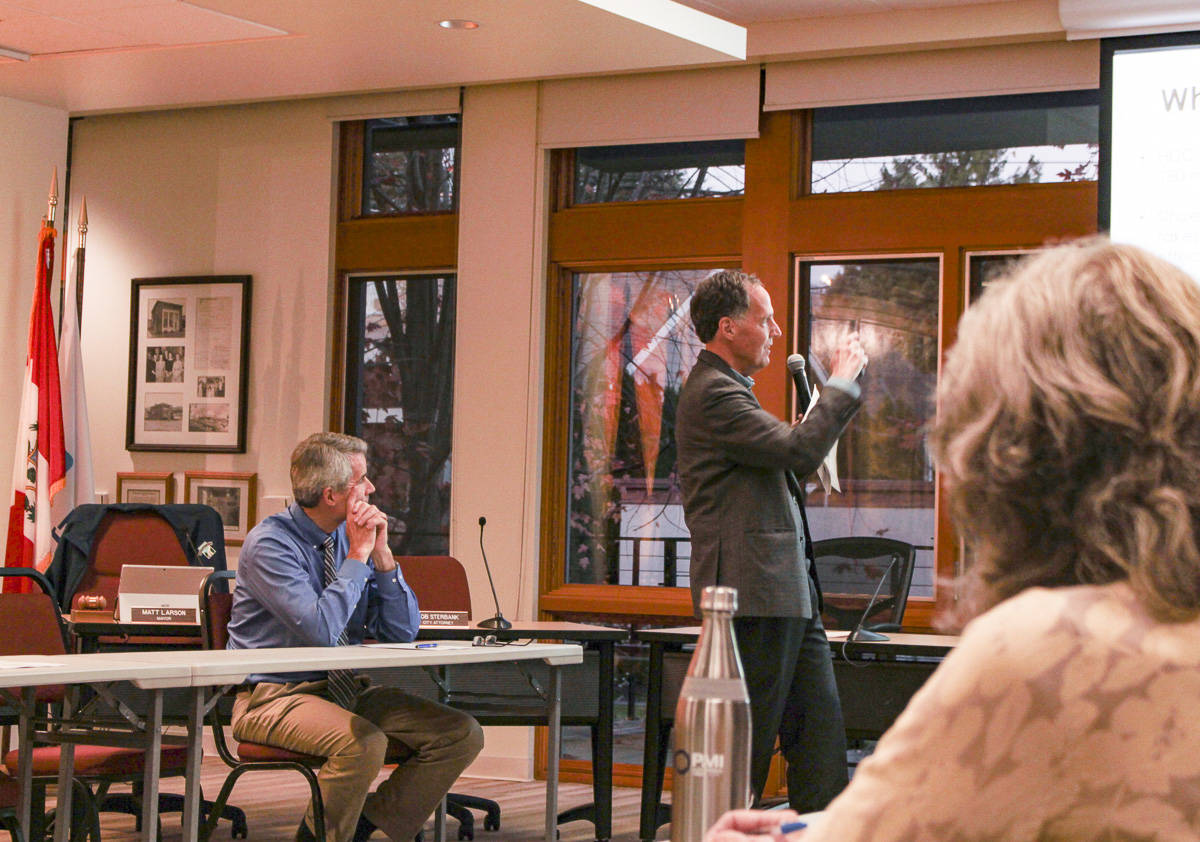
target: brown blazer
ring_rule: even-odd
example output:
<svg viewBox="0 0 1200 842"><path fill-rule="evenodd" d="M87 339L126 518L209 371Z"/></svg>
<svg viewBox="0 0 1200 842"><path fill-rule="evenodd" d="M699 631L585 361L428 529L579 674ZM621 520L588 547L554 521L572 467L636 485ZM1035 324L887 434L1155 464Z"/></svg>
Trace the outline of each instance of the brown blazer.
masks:
<svg viewBox="0 0 1200 842"><path fill-rule="evenodd" d="M817 469L862 402L836 387L826 388L806 422L792 426L762 409L753 393L720 357L704 349L681 391L676 418L677 463L680 475L686 523L691 535L691 590L697 615L700 595L707 585L724 585L738 588L738 616L756 617L813 616L807 578L813 568L806 560L807 527L795 477L807 477Z"/></svg>

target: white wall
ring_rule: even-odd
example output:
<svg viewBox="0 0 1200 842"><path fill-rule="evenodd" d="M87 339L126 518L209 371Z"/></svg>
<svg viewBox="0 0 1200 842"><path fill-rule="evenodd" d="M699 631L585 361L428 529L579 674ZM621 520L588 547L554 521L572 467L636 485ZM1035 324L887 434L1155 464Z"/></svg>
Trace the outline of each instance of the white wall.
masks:
<svg viewBox="0 0 1200 842"><path fill-rule="evenodd" d="M289 495L288 458L293 445L308 433L324 428L327 411L327 350L330 333L330 252L334 133L320 101L87 118L75 124L71 193L88 199L89 229L82 341L89 398L97 491L114 492L117 471L177 471L177 500L182 499L183 470L257 471L259 495ZM253 280L246 454L144 453L124 450L131 278L211 274L251 274Z"/></svg>
<svg viewBox="0 0 1200 842"><path fill-rule="evenodd" d="M494 612L478 543L479 516L487 517L485 543L500 605L507 617L535 618L539 502L544 261L542 247L543 159L537 148L537 84L529 83L467 89L463 104L453 456L451 550L465 565L471 578L473 612L478 618ZM526 778L532 775L531 733L527 728L488 732L486 758L476 763L481 775Z"/></svg>
<svg viewBox="0 0 1200 842"><path fill-rule="evenodd" d="M61 188L65 185L68 114L63 111L0 96L0 334L7 339L0 344L0 485L1 493L0 520L6 534L11 495L12 459L27 347L28 323L34 287L38 233L41 219L47 209L47 198L52 172L57 166ZM61 236L63 206L59 204L57 226ZM57 259L61 261L61 238ZM56 287L52 298L57 302Z"/></svg>

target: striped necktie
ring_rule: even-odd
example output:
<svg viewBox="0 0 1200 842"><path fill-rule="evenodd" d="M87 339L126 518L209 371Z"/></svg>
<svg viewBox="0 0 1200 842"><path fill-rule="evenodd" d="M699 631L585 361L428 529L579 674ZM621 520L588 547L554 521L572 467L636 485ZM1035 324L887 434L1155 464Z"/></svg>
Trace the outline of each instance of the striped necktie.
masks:
<svg viewBox="0 0 1200 842"><path fill-rule="evenodd" d="M353 672L346 670L330 670L327 674L327 693L331 700L347 710L353 711L360 687ZM323 559L324 585L327 586L336 579L337 572L335 564L334 538L331 534L323 544ZM336 642L340 646L348 645L348 638L344 628Z"/></svg>

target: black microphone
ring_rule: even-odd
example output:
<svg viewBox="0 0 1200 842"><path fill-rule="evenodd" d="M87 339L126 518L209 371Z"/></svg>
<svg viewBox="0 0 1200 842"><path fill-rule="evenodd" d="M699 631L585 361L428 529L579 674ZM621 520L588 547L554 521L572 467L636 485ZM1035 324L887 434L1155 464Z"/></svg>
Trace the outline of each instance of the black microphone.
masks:
<svg viewBox="0 0 1200 842"><path fill-rule="evenodd" d="M801 417L806 413L811 400L811 393L806 376L806 367L805 358L799 354L792 354L787 357L786 364L795 385L798 395L798 405L796 414Z"/></svg>
<svg viewBox="0 0 1200 842"><path fill-rule="evenodd" d="M480 528L480 548L496 608L496 613L494 617L480 621L476 627L491 629L508 629L512 628L512 623L503 617L500 608L494 585L494 581L490 569L484 548L483 537L484 527L486 523L486 517L480 516L478 521Z"/></svg>
<svg viewBox="0 0 1200 842"><path fill-rule="evenodd" d="M855 627L846 638L847 643L854 640L869 641L886 641L890 639L885 635L862 627L875 604L883 584L887 579L898 560L898 556L893 555L892 559L884 573L880 578L866 608Z"/></svg>

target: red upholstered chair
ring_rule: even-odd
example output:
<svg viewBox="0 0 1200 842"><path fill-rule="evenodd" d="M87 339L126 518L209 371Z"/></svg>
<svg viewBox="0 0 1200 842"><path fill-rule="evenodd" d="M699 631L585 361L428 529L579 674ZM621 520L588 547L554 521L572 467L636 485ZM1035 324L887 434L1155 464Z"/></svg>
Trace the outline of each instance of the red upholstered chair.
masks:
<svg viewBox="0 0 1200 842"><path fill-rule="evenodd" d="M71 600L73 609L79 607L81 599L86 596L102 596L110 609L116 608L121 568L125 565L165 565L188 566L189 560L171 524L154 510L126 512L113 510L105 514L93 537L87 566ZM140 637L137 642L141 646L200 648L200 639L180 636ZM128 642L118 637L101 637L98 642L101 648Z"/></svg>
<svg viewBox="0 0 1200 842"><path fill-rule="evenodd" d="M24 842L24 836L17 816L20 794L18 782L7 775L0 773L0 826L8 831L12 842Z"/></svg>
<svg viewBox="0 0 1200 842"><path fill-rule="evenodd" d="M401 568L405 580L416 595L422 612L467 612L467 620L471 620L471 599L467 575L461 562L451 556L402 556L395 559Z"/></svg>
<svg viewBox="0 0 1200 842"><path fill-rule="evenodd" d="M23 577L33 580L40 589L30 593L0 593L0 626L6 630L0 637L0 655L62 655L68 652L66 631L49 583L39 572L27 568L0 568L0 577ZM87 785L108 785L112 783L141 783L145 765L145 752L135 748L86 745L77 745L75 749L75 780ZM60 747L55 745L34 746L32 760L35 785L42 788L57 781L60 759ZM186 746L164 745L161 754L161 777L184 776L186 768ZM53 705L62 701L65 695L65 687L57 685L37 688L36 699L40 704ZM14 777L20 774L18 748L4 754L4 764ZM132 799L127 811L140 815L140 804ZM92 837L98 841L98 821L94 821ZM87 802L92 802L90 789L83 793Z"/></svg>
<svg viewBox="0 0 1200 842"><path fill-rule="evenodd" d="M468 622L472 616L471 599L468 578L464 567L458 559L448 556L401 556L396 559L423 612L465 612ZM491 831L499 830L501 813L500 806L496 801L478 796L449 792L446 798L446 811L459 822L459 839L474 839L474 817L470 810L479 810L485 812L484 829ZM467 709L481 721L485 721L483 711Z"/></svg>
<svg viewBox="0 0 1200 842"><path fill-rule="evenodd" d="M146 565L175 565L186 566L189 562L171 525L161 516L153 511L124 512L112 511L105 515L95 533L92 543L88 566L76 590L74 600L85 594L104 596L109 606L115 606L121 569L125 564Z"/></svg>
<svg viewBox="0 0 1200 842"><path fill-rule="evenodd" d="M232 747L226 735L226 715L219 704L214 705L208 716L218 754L230 770L215 801L210 817L200 830L200 840L207 840L216 824L215 816L219 815L239 778L248 772L270 770L291 770L300 773L308 783L313 804L314 832L317 842L325 842L324 805L314 770L324 764L326 757L300 754L268 745L250 742L238 742ZM204 648L220 650L227 648L228 638L227 627L231 616L232 594L227 587L223 593L217 587L218 583L228 583L235 579L235 571L216 571L207 577L201 589L201 622Z"/></svg>
<svg viewBox="0 0 1200 842"><path fill-rule="evenodd" d="M218 703L210 711L209 720L218 754L231 770L214 802L212 814L219 815L238 779L247 772L263 770L293 770L304 776L309 785L312 800L315 825L314 832L317 842L325 841L324 805L314 770L325 763L326 757L300 754L278 747L239 740L233 747L226 735L226 716ZM218 590L217 583L231 583L236 577L235 571L215 571L206 578L201 590L201 622L205 649L226 649L228 641L227 627L231 617L232 593ZM390 740L384 762L392 764L408 759L412 751L399 743ZM206 840L216 821L211 818L201 830L200 839Z"/></svg>

